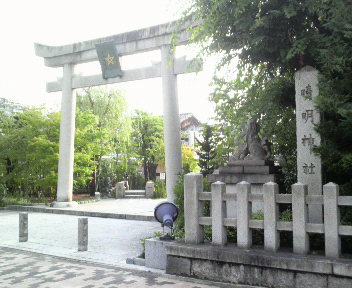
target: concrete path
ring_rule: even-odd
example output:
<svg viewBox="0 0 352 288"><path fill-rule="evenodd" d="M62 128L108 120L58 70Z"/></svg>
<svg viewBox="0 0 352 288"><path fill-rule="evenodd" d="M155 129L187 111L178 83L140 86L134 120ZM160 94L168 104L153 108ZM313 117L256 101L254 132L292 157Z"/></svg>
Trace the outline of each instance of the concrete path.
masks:
<svg viewBox="0 0 352 288"><path fill-rule="evenodd" d="M116 213L121 214L140 215L153 216L155 206L161 202L167 199L103 199L99 201L85 204L81 204L74 208L74 210L81 211L99 212ZM68 210L73 208L62 208Z"/></svg>
<svg viewBox="0 0 352 288"><path fill-rule="evenodd" d="M0 287L3 288L116 288L139 288L143 287L204 288L218 287L249 288L248 286L224 284L187 278L169 276L146 272L123 269L96 264L83 263L75 261L56 258L51 256L41 255L36 253L4 248L0 248Z"/></svg>
<svg viewBox="0 0 352 288"><path fill-rule="evenodd" d="M11 205L6 208L7 210L18 211L24 211L41 213L62 214L80 216L99 217L103 218L124 219L134 220L155 221L154 216L154 208L161 202L165 201L165 199L103 199L97 202L83 203L78 205L78 207L54 208L43 205L33 205L27 206Z"/></svg>
<svg viewBox="0 0 352 288"><path fill-rule="evenodd" d="M88 252L77 252L78 224L78 217L67 215L40 213L33 213L29 212L29 241L20 243L18 240L18 226L19 212L6 211L0 211L0 246L14 248L56 256L105 264L127 267L132 265L126 264L126 258L132 257L136 257L142 253L143 247L140 240L149 237L153 237L155 231L161 231L161 225L156 222L112 219L93 217L88 217L88 231L89 236L88 245Z"/></svg>
<svg viewBox="0 0 352 288"><path fill-rule="evenodd" d="M251 286L223 284L176 276L166 275L164 271L134 265L126 264L126 258L138 256L143 249L139 239L154 236L154 232L161 230L160 224L156 222L115 219L92 217L88 217L89 229L88 252L77 252L77 225L79 217L69 215L42 213L29 213L29 236L28 242L18 242L18 226L19 212L3 210L0 214L0 288L67 288L78 287L82 288L145 287L176 287L189 288L226 287L247 288Z"/></svg>

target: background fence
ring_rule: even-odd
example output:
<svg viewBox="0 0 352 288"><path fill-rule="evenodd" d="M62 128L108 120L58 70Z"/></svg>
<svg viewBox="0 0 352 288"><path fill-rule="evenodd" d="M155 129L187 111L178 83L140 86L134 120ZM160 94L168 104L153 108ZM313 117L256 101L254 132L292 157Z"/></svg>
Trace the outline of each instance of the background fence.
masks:
<svg viewBox="0 0 352 288"><path fill-rule="evenodd" d="M184 187L185 237L186 243L198 244L204 241L203 225L209 225L212 229L212 244L225 245L227 241L227 227L237 227L237 247L249 249L252 245L252 229L264 229L264 249L276 252L280 246L279 231L292 231L293 237L293 253L305 254L309 253L309 233L325 234L325 256L330 257L339 257L341 253L341 241L340 236L347 235L352 236L352 226L340 225L340 206L352 206L352 196L339 196L339 186L333 183L329 183L323 186L323 195L308 195L308 186L300 183L292 185L292 194L279 194L278 184L270 182L263 185L263 194L251 194L251 184L243 182L237 184L236 193L226 193L226 184L217 181L211 185L211 192L203 192L203 175L194 173L185 175ZM323 205L324 215L323 224L308 223L308 204ZM292 222L279 221L279 204L292 204ZM264 220L251 220L252 212L251 205L253 201L263 201ZM236 201L236 218L226 218L226 201ZM204 201L211 201L210 209L211 217L203 216Z"/></svg>

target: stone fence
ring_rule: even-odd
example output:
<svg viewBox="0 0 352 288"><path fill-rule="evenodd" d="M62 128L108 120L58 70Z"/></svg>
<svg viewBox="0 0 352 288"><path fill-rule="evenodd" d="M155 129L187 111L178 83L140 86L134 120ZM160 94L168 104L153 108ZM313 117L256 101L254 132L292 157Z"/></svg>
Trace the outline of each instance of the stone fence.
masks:
<svg viewBox="0 0 352 288"><path fill-rule="evenodd" d="M237 227L237 247L247 249L252 246L252 229L264 229L264 250L275 252L280 248L279 231L293 231L293 252L299 254L307 254L309 250L309 238L308 233L314 233L325 234L325 256L339 258L341 251L340 236L347 235L352 235L352 226L340 225L340 206L352 206L352 196L339 196L339 185L330 183L323 186L323 195L308 195L307 185L299 183L292 185L292 194L279 194L278 184L270 182L263 185L263 194L251 194L251 184L243 181L237 184L236 193L227 193L225 184L221 182L216 182L211 185L211 192L203 192L203 178L201 174L192 173L185 175L184 189L185 229L185 242L189 244L197 244L204 241L203 226L208 225L212 227L212 243L218 245L225 245L227 241L227 227ZM308 223L307 205L324 205L324 223ZM292 204L292 222L284 222L279 220L279 204ZM251 220L252 211L251 206L253 201L263 201L264 220ZM227 201L236 201L236 218L226 218L226 205ZM211 201L210 218L203 215L204 201Z"/></svg>

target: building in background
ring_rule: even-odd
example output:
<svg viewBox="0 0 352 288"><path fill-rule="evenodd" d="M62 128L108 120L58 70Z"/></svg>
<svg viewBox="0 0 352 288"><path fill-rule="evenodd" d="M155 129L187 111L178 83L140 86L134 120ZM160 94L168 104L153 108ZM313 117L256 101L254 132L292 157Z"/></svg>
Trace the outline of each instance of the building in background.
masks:
<svg viewBox="0 0 352 288"><path fill-rule="evenodd" d="M191 113L183 113L179 115L180 120L181 138L181 144L186 146L195 148L196 143L196 139L199 139L201 135L203 127L202 128L202 123ZM159 164L156 171L157 179L165 179L165 169L164 165Z"/></svg>
<svg viewBox="0 0 352 288"><path fill-rule="evenodd" d="M182 145L191 146L195 147L195 139L199 138L201 134L202 128L202 123L191 113L184 113L179 115L180 119L181 137L181 141Z"/></svg>

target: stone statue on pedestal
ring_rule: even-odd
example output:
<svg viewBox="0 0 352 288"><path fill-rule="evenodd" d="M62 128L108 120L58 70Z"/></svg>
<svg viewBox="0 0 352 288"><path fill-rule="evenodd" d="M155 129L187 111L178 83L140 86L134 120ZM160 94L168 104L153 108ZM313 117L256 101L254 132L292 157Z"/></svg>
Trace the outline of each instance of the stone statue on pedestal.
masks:
<svg viewBox="0 0 352 288"><path fill-rule="evenodd" d="M219 167L217 171L207 176L209 183L213 183L219 181L226 183L227 193L238 193L237 188L237 184L243 181L245 181L251 184L251 194L263 194L263 184L276 181L276 179L274 163L268 159L271 155L271 143L265 138L261 139L258 135L260 128L255 120L250 120L249 122L241 127L240 135L236 138L237 142L235 145L237 148L233 156L231 156L227 165ZM236 210L237 208L236 200L231 201L227 201L227 218L237 218ZM264 210L262 201L252 201L252 213Z"/></svg>
<svg viewBox="0 0 352 288"><path fill-rule="evenodd" d="M236 150L235 154L231 158L235 160L266 160L270 157L271 153L271 144L267 138L260 139L259 135L258 135L260 128L256 121L252 119L247 123L246 127L241 126L241 132L240 136L245 139L245 143L239 146Z"/></svg>

